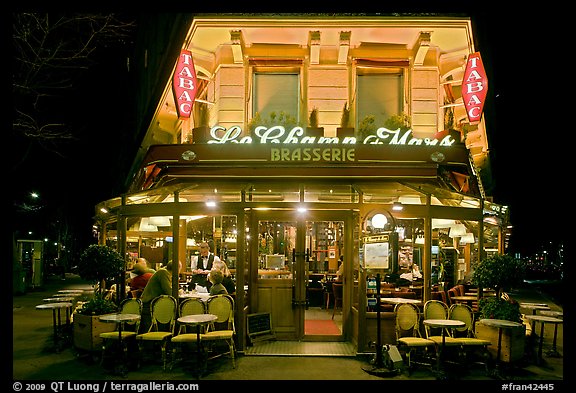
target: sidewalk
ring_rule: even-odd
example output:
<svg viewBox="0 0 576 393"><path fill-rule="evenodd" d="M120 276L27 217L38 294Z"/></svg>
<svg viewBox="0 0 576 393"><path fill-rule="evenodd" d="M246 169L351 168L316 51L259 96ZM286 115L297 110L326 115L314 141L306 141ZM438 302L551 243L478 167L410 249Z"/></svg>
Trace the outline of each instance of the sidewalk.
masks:
<svg viewBox="0 0 576 393"><path fill-rule="evenodd" d="M196 378L184 367L176 366L170 371L163 372L160 364L143 364L139 370L130 370L125 379L104 369L96 358L69 347L58 353L47 350L52 338L52 312L34 309L36 305L43 303L42 299L52 295L60 289L83 289L90 290L90 286L74 275L67 275L66 280L51 277L41 290L13 297L13 380L44 380L48 381L71 380L144 380L163 381L192 380ZM226 380L311 380L334 381L338 380L379 381L435 380L434 375L427 370L417 370L408 377L405 373L386 377L373 375L364 370L370 368L369 360L365 356L349 357L291 356L246 356L239 353L237 359L237 366L234 370L228 357L210 361L208 375L203 376L201 381ZM544 356L544 361L540 366L530 363L524 364L509 376L512 380L550 382L562 385L564 380L563 367L564 357L556 358ZM551 302L551 299L540 293L534 291L520 290L512 296L520 302L547 302L553 310L562 310L560 306ZM479 367L468 370L457 378L462 381L473 380L495 381L484 374L484 370ZM558 325L557 350L564 355L563 340L563 325ZM548 325L545 333L544 350L551 347L553 335L553 327L548 331Z"/></svg>

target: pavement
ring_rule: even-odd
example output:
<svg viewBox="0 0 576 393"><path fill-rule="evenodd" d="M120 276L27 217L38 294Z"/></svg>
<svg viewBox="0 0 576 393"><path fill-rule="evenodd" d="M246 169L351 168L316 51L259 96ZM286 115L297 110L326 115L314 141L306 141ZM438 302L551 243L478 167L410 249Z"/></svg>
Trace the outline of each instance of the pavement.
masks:
<svg viewBox="0 0 576 393"><path fill-rule="evenodd" d="M85 289L89 292L91 287L77 276L68 273L65 278L50 276L41 288L30 290L25 294L13 296L13 328L12 369L13 381L136 381L186 381L193 380L208 384L217 381L253 381L249 385L252 390L271 381L299 382L310 381L322 381L324 388L332 380L334 387L344 387L343 381L369 384L384 381L391 383L413 383L424 384L430 381L441 382L429 369L416 369L409 375L405 372L390 372L374 367L371 362L373 357L365 354L354 357L305 356L250 356L238 352L235 369L229 358L221 357L210 361L208 372L199 379L185 364L175 366L169 371L163 371L160 362L153 359L146 359L140 368L131 367L125 375L117 374L113 368L100 365L99 353L89 353L77 350L71 344L56 353L52 344L52 312L45 310L37 310L35 306L43 303L44 298L52 296L61 289ZM458 370L447 377L452 383L470 384L472 380L482 384L494 384L501 390L505 390L502 384L526 381L540 384L551 383L555 391L561 390L569 384L564 375L564 325L558 325L557 347L560 357L543 356L543 362L537 364L532 357L526 357L512 367L505 369L504 380L488 375L482 367L471 367L465 370ZM552 310L563 310L562 306L536 288L532 286L510 294L517 300L523 302L544 302L549 304ZM552 346L553 328L546 325L544 337L544 352Z"/></svg>

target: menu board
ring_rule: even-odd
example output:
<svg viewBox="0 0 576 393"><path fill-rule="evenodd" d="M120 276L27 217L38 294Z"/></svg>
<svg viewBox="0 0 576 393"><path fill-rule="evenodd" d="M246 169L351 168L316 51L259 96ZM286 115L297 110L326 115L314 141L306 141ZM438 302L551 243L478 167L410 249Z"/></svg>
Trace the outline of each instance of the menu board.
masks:
<svg viewBox="0 0 576 393"><path fill-rule="evenodd" d="M389 242L376 242L374 243L364 243L364 268L378 268L389 269Z"/></svg>
<svg viewBox="0 0 576 393"><path fill-rule="evenodd" d="M276 338L272 330L271 321L271 317L270 313L256 313L247 315L247 320L248 336L252 342Z"/></svg>

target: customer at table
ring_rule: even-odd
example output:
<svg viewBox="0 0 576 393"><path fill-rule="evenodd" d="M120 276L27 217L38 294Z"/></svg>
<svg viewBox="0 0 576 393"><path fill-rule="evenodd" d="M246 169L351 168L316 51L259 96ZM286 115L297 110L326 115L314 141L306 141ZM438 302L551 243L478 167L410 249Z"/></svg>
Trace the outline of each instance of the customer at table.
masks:
<svg viewBox="0 0 576 393"><path fill-rule="evenodd" d="M149 266L148 262L146 258L141 257L137 259L137 264L138 264L143 266L146 273L151 273L153 274L157 271L154 269L149 267Z"/></svg>
<svg viewBox="0 0 576 393"><path fill-rule="evenodd" d="M213 266L214 261L220 261L219 257L214 254L210 252L210 247L207 242L203 242L199 244L200 255L198 256L192 257L191 264L191 270L193 274L191 282L192 286L190 289L194 289L195 286L198 285L202 286L208 289L210 285L207 276L210 272Z"/></svg>
<svg viewBox="0 0 576 393"><path fill-rule="evenodd" d="M166 266L161 268L154 273L149 280L141 296L142 304L142 311L140 329L141 332L147 332L151 325L151 313L150 304L153 299L161 295L172 295L172 281L173 269L177 267L175 265L171 260ZM181 268L181 263L178 263L178 273Z"/></svg>
<svg viewBox="0 0 576 393"><path fill-rule="evenodd" d="M225 262L221 260L215 260L213 264L213 269L219 269L223 274L223 278L222 283L226 289L229 294L234 295L236 291L235 283L232 277L232 274L228 268Z"/></svg>
<svg viewBox="0 0 576 393"><path fill-rule="evenodd" d="M209 293L212 296L222 294L229 294L225 287L222 283L224 277L222 271L214 267L210 272L208 278L212 285L211 285Z"/></svg>
<svg viewBox="0 0 576 393"><path fill-rule="evenodd" d="M134 265L129 283L129 298L139 298L142 294L146 286L150 279L153 275L153 273L147 271L146 265L139 263Z"/></svg>
<svg viewBox="0 0 576 393"><path fill-rule="evenodd" d="M338 269L336 273L335 281L341 282L342 280L344 269L344 257L342 254L339 259L339 265Z"/></svg>

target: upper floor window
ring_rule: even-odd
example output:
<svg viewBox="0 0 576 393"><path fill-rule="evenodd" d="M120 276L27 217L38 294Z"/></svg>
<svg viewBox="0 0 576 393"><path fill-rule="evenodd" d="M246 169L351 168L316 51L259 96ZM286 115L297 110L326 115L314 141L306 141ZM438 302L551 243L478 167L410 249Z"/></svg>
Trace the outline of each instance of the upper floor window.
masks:
<svg viewBox="0 0 576 393"><path fill-rule="evenodd" d="M254 74L253 82L252 107L252 116L255 117L257 112L262 120L270 119L270 115L274 113L278 116L283 113L292 117L298 122L299 108L299 102L300 80L298 73L262 73L258 72Z"/></svg>
<svg viewBox="0 0 576 393"><path fill-rule="evenodd" d="M367 69L359 68L357 78L357 126L368 116L374 116L375 123L376 127L382 127L384 123L389 117L400 114L404 111L404 73L402 68L392 67L391 68Z"/></svg>

